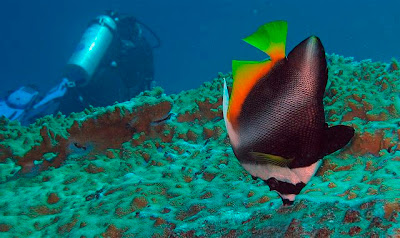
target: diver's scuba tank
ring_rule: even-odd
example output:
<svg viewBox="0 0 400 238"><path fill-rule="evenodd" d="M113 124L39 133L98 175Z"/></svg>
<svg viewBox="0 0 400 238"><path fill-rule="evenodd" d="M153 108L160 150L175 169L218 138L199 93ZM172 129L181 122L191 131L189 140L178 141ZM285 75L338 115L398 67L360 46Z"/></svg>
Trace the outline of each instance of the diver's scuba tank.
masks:
<svg viewBox="0 0 400 238"><path fill-rule="evenodd" d="M100 15L88 26L74 52L70 58L65 69L63 77L71 81L75 82L76 86L84 86L88 84L112 42L114 37L114 34L117 29L117 24L112 17L105 15Z"/></svg>

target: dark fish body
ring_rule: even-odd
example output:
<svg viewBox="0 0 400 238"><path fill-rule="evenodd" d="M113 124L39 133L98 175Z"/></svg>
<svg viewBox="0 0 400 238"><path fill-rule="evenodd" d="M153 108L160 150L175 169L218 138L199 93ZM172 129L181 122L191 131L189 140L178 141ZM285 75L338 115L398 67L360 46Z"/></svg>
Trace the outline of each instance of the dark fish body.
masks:
<svg viewBox="0 0 400 238"><path fill-rule="evenodd" d="M260 62L235 62L233 71L234 81L231 98L228 105L227 99L228 95L226 87L224 94L224 116L234 153L245 169L253 176L263 179L271 189L277 191L285 204L292 204L296 196L316 172L323 157L341 148L349 142L354 133L353 128L345 126L328 127L325 122L323 102L323 97L328 78L325 52L321 42L317 37L311 36L296 46L287 57L284 57L284 44L278 44L281 39L286 39L286 30L277 29L287 27L285 22L274 22L265 25L256 32L248 42L263 50L271 56L271 60ZM266 45L253 37L270 36L275 32L282 35ZM242 83L245 93L238 91L239 85L236 81ZM243 79L249 74L249 79Z"/></svg>

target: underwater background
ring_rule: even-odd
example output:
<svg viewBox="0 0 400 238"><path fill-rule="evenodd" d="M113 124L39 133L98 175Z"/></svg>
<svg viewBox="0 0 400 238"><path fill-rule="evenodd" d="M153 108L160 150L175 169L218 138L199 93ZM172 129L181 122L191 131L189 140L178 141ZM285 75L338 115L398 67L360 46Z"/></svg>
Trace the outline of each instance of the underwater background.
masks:
<svg viewBox="0 0 400 238"><path fill-rule="evenodd" d="M0 17L3 29L0 45L2 54L0 76L4 91L28 84L35 84L45 91L59 82L62 70L90 20L109 9L132 14L152 28L161 38L162 46L154 51L157 87L130 100L103 107L91 107L67 116L60 113L43 117L27 127L0 116L0 237L399 237L400 189L400 85L399 44L400 34L399 3L394 1L227 1L16 1L5 0L1 5L6 10ZM327 53L328 83L324 97L325 114L328 125L346 125L354 127L355 135L351 142L341 150L325 157L319 170L297 197L293 206L283 206L280 197L261 180L254 180L242 167L232 151L222 115L222 95L224 79L232 86L231 59L261 60L264 56L240 40L264 23L278 19L288 20L287 52L311 34L319 36Z"/></svg>
<svg viewBox="0 0 400 238"><path fill-rule="evenodd" d="M0 42L0 50L2 54L0 61L0 76L5 91L30 83L35 84L46 91L60 81L62 69L76 46L89 21L107 9L111 9L135 16L154 30L161 38L162 46L154 51L155 57L155 81L169 93L176 93L182 90L197 87L203 82L213 79L216 72L230 72L231 59L253 59L257 52L240 40L251 33L254 28L272 20L285 20L289 22L288 49L292 49L298 42L313 34L319 36L322 40L327 52L353 57L357 60L367 59L387 61L399 54L398 46L400 30L398 9L400 2L393 0L378 0L356 1L335 0L321 1L316 0L300 1L290 0L282 1L260 0L245 1L225 0L184 1L180 0L158 1L137 0L61 1L42 0L36 1L23 1L3 0L2 5L4 12L0 16L2 31ZM265 57L260 53L258 58Z"/></svg>

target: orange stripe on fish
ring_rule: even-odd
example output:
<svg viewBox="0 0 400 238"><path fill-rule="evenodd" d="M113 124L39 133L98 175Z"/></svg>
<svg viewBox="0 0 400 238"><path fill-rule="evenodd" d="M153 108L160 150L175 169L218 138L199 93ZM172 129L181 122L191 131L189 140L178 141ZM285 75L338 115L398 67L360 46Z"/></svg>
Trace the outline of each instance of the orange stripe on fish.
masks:
<svg viewBox="0 0 400 238"><path fill-rule="evenodd" d="M232 123L233 127L237 127L237 118L239 115L244 101L251 90L260 78L267 74L272 67L274 62L268 60L260 62L256 61L233 61L232 64L233 71L232 72L234 81L233 84L230 103L229 104L228 114L227 116L229 121Z"/></svg>
<svg viewBox="0 0 400 238"><path fill-rule="evenodd" d="M232 123L233 127L237 127L237 119L241 111L243 103L251 90L257 82L269 72L276 62L286 57L285 54L285 47L287 31L287 22L283 21L276 21L274 22L268 23L262 26L254 33L242 40L248 43L269 55L271 59L263 61L233 61L232 64L233 84L231 96L229 103L229 107L227 115L227 119Z"/></svg>

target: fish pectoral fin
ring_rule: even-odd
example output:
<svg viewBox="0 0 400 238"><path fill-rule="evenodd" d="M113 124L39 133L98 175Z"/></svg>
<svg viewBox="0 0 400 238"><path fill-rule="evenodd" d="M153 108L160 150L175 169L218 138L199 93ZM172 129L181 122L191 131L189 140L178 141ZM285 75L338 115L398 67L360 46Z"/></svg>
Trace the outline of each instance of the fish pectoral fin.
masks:
<svg viewBox="0 0 400 238"><path fill-rule="evenodd" d="M282 167L286 167L294 160L292 159L287 159L280 156L279 156L268 154L257 152L250 152L250 154L254 162L261 164L270 164Z"/></svg>
<svg viewBox="0 0 400 238"><path fill-rule="evenodd" d="M354 128L349 126L339 125L331 127L326 127L325 130L324 134L323 151L323 156L330 154L342 148L347 144L348 144L354 135Z"/></svg>
<svg viewBox="0 0 400 238"><path fill-rule="evenodd" d="M285 58L285 47L287 34L287 30L288 26L286 21L275 21L263 25L253 34L243 39L244 41L257 48L264 52L270 56L272 60L277 60Z"/></svg>

